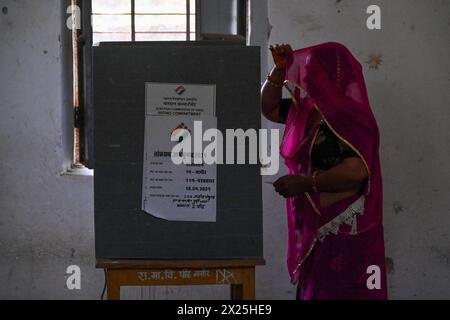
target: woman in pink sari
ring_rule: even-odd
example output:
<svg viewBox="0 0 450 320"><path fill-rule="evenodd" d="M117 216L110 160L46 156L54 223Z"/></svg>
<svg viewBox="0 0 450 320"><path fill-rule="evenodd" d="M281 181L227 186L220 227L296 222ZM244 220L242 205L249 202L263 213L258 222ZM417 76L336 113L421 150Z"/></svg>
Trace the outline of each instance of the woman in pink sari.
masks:
<svg viewBox="0 0 450 320"><path fill-rule="evenodd" d="M280 150L289 171L288 175L277 180L274 184L275 190L287 199L288 231L288 252L287 263L292 283L298 283L298 298L303 300L320 299L387 299L382 216L382 184L379 157L379 133L375 118L371 110L360 64L345 46L332 42L294 51L287 45L271 47L275 65L262 90L262 111L269 120L286 124L284 136ZM292 99L281 99L283 85L288 88Z"/></svg>

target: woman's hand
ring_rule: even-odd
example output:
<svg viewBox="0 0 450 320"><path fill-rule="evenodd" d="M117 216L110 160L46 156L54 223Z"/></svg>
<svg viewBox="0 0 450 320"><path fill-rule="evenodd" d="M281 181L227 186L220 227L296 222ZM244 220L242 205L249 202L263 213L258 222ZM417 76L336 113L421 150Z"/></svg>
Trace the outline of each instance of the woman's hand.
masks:
<svg viewBox="0 0 450 320"><path fill-rule="evenodd" d="M279 45L278 44L274 46L270 46L270 50L271 50L274 63L276 68L280 70L285 70L287 65L287 57L292 54L293 50L289 44L285 44Z"/></svg>
<svg viewBox="0 0 450 320"><path fill-rule="evenodd" d="M292 175L287 175L280 178L272 184L275 186L275 191L285 198L289 198L297 195L301 193L310 191L312 187L312 178L308 176Z"/></svg>

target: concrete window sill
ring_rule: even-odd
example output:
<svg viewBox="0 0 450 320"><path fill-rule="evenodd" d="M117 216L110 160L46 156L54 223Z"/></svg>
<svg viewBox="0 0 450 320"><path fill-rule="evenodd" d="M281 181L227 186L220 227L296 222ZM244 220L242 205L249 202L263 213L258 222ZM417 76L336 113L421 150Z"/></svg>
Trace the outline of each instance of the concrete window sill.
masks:
<svg viewBox="0 0 450 320"><path fill-rule="evenodd" d="M94 175L94 170L89 169L83 166L75 166L66 171L61 174L63 176L78 176L93 177Z"/></svg>

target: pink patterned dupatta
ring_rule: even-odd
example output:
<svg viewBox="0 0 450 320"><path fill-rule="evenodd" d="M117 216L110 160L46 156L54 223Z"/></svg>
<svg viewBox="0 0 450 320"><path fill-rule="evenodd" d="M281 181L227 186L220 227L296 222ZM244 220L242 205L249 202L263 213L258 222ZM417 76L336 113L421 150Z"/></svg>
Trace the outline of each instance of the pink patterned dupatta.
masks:
<svg viewBox="0 0 450 320"><path fill-rule="evenodd" d="M376 296L371 293L365 296L363 290L359 290L359 298L370 297L384 297L386 293L385 286L384 247L382 223L382 182L379 158L379 133L376 121L370 106L362 71L362 67L347 48L340 44L331 42L295 51L289 59L285 83L291 87L290 91L294 102L287 119L285 131L280 151L291 174L303 175L311 174L311 152L318 126L309 133L304 133L310 112L315 108L320 112L325 122L335 134L355 151L365 163L369 176L363 192L365 196L364 212L357 220L357 230L351 241L344 240L347 252L332 251L315 253L314 264L314 276L308 273L312 268L306 266L310 256L317 250L327 251L326 245L318 245L318 230L322 225L338 215L346 205L350 205L355 198L344 201L328 208L321 209L318 194L305 193L287 200L288 227L288 268L293 284L302 279L306 282L313 278L318 288L321 278L341 283L366 284L367 275L366 268L370 265L376 264L381 268L383 275L383 290ZM337 256L347 258L346 264L354 266L354 274L336 273L336 279L324 273L330 273L330 267ZM336 244L350 234L350 228L342 225L336 238ZM334 241L334 237L325 241ZM316 261L320 255L322 261ZM321 296L316 293L315 297Z"/></svg>

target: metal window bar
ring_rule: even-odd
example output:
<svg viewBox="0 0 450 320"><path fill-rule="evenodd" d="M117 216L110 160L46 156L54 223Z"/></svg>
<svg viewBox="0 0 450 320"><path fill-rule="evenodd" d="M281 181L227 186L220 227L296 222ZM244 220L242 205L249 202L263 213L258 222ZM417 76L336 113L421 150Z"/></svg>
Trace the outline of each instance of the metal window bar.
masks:
<svg viewBox="0 0 450 320"><path fill-rule="evenodd" d="M190 23L190 0L186 0L186 41L190 41L190 30L191 32Z"/></svg>
<svg viewBox="0 0 450 320"><path fill-rule="evenodd" d="M134 42L136 41L136 35L135 16L136 11L135 4L135 0L131 0L131 41Z"/></svg>

